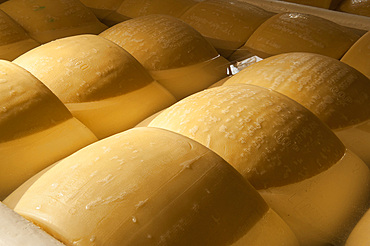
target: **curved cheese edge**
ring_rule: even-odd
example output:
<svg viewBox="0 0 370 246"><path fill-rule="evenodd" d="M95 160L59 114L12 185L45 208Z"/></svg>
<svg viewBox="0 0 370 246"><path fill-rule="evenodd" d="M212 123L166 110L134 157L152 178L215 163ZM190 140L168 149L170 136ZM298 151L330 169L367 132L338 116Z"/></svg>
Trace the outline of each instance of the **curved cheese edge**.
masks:
<svg viewBox="0 0 370 246"><path fill-rule="evenodd" d="M0 218L1 216L0 225L0 245L23 246L36 246L34 245L43 246L62 246L64 245L30 222L25 219L2 203L0 201Z"/></svg>
<svg viewBox="0 0 370 246"><path fill-rule="evenodd" d="M344 153L345 148L339 140L322 122L306 109L294 101L276 92L260 87L249 85L231 85L208 89L183 99L167 109L152 121L149 126L162 128L177 132L193 139L210 148L222 157L238 170L255 188L274 187L298 182L315 175L327 169L341 158Z"/></svg>
<svg viewBox="0 0 370 246"><path fill-rule="evenodd" d="M262 218L268 209L261 197L239 174L217 155L198 143L175 133L155 128L135 128L95 143L66 158L44 174L27 190L16 206L15 210L67 244L77 243L84 245L93 242L101 244L139 245L143 243L164 243L180 245L223 245L231 242L242 236Z"/></svg>
<svg viewBox="0 0 370 246"><path fill-rule="evenodd" d="M346 242L345 246L367 246L370 241L369 226L370 228L370 208L363 216L359 222L357 224L351 233Z"/></svg>
<svg viewBox="0 0 370 246"><path fill-rule="evenodd" d="M58 96L76 118L86 125L97 137L102 138L126 130L152 114L174 103L176 99L152 78L139 62L123 49L114 43L96 35L79 35L50 42L30 51L12 61L26 69L38 78Z"/></svg>
<svg viewBox="0 0 370 246"><path fill-rule="evenodd" d="M75 0L60 0L48 1L36 0L31 2L26 0L11 0L5 2L0 5L0 9L2 10L23 27L28 33L32 37L40 43L45 43L58 38L85 33L92 33L97 34L108 28L99 21L92 12L80 2Z"/></svg>
<svg viewBox="0 0 370 246"><path fill-rule="evenodd" d="M338 9L338 10L349 13L357 15L360 15L370 17L370 2L367 0L358 1L348 0L343 0L340 5Z"/></svg>
<svg viewBox="0 0 370 246"><path fill-rule="evenodd" d="M369 31L365 34L353 45L351 47L344 55L341 59L341 61L351 66L359 71L369 78L370 78L370 31Z"/></svg>
<svg viewBox="0 0 370 246"><path fill-rule="evenodd" d="M225 82L225 85L236 84L252 84L272 89L289 97L306 107L324 122L332 129L338 129L352 126L370 119L370 84L370 80L362 74L348 65L329 57L310 53L297 52L277 55L263 60L252 65L244 69Z"/></svg>
<svg viewBox="0 0 370 246"><path fill-rule="evenodd" d="M221 1L204 1L200 2L189 9L181 16L181 19L193 27L209 40L219 53L225 57L227 57L235 50L243 45L254 31L266 20L273 15L273 14L253 5L246 3L234 1Z"/></svg>
<svg viewBox="0 0 370 246"><path fill-rule="evenodd" d="M259 56L265 58L274 55L291 52L309 52L316 53L332 57L339 60L345 52L361 37L347 28L322 18L307 14L297 13L281 13L270 18L262 24L257 29L250 37L241 49L246 49Z"/></svg>

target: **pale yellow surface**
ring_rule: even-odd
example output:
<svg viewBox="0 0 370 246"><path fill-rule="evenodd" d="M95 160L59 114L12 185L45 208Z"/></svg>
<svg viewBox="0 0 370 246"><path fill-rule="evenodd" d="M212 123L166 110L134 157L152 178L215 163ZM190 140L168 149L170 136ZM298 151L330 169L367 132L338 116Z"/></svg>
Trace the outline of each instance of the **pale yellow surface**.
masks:
<svg viewBox="0 0 370 246"><path fill-rule="evenodd" d="M369 231L370 225L370 208L361 219L351 233L345 245L348 246L365 246L369 245L370 241L370 235Z"/></svg>
<svg viewBox="0 0 370 246"><path fill-rule="evenodd" d="M98 21L98 20L92 12L78 0L55 0L51 1L47 0L35 0L31 1L27 0L10 0L0 4L0 9L2 10L11 17L25 29L31 37L41 43L45 43L58 38L74 35L88 33L98 34L107 28L105 25Z"/></svg>
<svg viewBox="0 0 370 246"><path fill-rule="evenodd" d="M180 17L187 9L196 4L199 0L139 0L123 0L120 6L117 11L117 13L122 14L131 18L133 18L146 15L157 14L170 15L168 16Z"/></svg>
<svg viewBox="0 0 370 246"><path fill-rule="evenodd" d="M343 245L350 232L364 212L369 208L370 200L370 172L368 167L355 155L351 151L347 150L341 160L325 171L311 178L301 182L279 187L274 187L264 190L259 190L260 193L267 202L286 222L292 229L300 240L301 246L325 245L330 243L333 245Z"/></svg>
<svg viewBox="0 0 370 246"><path fill-rule="evenodd" d="M225 245L236 240L247 232L260 220L264 217L269 208L255 190L232 168L222 159L208 149L192 140L161 129L151 128L135 128L100 141L85 148L63 160L39 178L28 190L17 204L15 211L29 219L68 245L154 245L158 244L175 245Z"/></svg>
<svg viewBox="0 0 370 246"><path fill-rule="evenodd" d="M195 5L184 13L180 18L193 27L209 40L219 53L225 57L227 57L235 50L243 45L257 28L261 24L266 20L273 15L273 14L253 5L236 1L211 1L203 1Z"/></svg>
<svg viewBox="0 0 370 246"><path fill-rule="evenodd" d="M75 119L59 99L45 86L38 80L28 72L20 67L8 61L0 61L0 106L1 110L0 119L0 199L4 198L29 178L42 169L56 161L97 140L91 131Z"/></svg>
<svg viewBox="0 0 370 246"><path fill-rule="evenodd" d="M290 52L309 52L316 53L340 59L345 52L353 45L360 36L347 28L322 18L307 14L297 13L281 13L270 18L261 25L257 29L250 37L242 49L246 49L264 58L270 56Z"/></svg>
<svg viewBox="0 0 370 246"><path fill-rule="evenodd" d="M250 85L231 85L213 88L197 93L182 100L165 110L151 122L148 126L159 127L174 131L196 140L216 152L233 166L258 189L279 186L297 182L313 176L327 169L341 158L344 152L344 146L324 124L310 112L299 104L280 94L264 88Z"/></svg>
<svg viewBox="0 0 370 246"><path fill-rule="evenodd" d="M175 99L171 94L155 81L136 59L123 49L114 43L96 35L78 35L57 40L46 44L30 51L13 61L28 70L38 78L56 94L66 105L72 114L92 130L98 137L102 138L127 129L133 126L152 114L174 103Z"/></svg>
<svg viewBox="0 0 370 246"><path fill-rule="evenodd" d="M353 67L362 73L369 78L370 78L370 31L369 31L361 37L344 55L341 60L343 62Z"/></svg>
<svg viewBox="0 0 370 246"><path fill-rule="evenodd" d="M23 28L2 11L0 9L0 59L11 60L15 59L15 58L29 50L39 45L40 44L28 36L28 35Z"/></svg>

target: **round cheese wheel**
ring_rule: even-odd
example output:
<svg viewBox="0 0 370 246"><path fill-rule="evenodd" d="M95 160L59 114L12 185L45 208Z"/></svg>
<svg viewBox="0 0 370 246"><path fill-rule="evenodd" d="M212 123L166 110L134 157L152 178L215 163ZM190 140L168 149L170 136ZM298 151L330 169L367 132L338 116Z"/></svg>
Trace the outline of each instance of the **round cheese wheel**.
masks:
<svg viewBox="0 0 370 246"><path fill-rule="evenodd" d="M67 245L204 245L229 245L244 241L252 245L267 233L276 239L277 245L298 245L295 236L281 219L272 211L258 194L242 176L217 155L205 147L194 141L180 135L160 129L152 128L135 128L95 143L68 157L42 175L24 194L16 206L15 211L37 224ZM273 225L284 230L273 229L268 225Z"/></svg>
<svg viewBox="0 0 370 246"><path fill-rule="evenodd" d="M368 0L343 0L340 5L338 9L341 11L353 14L366 16L369 17L370 17L370 1Z"/></svg>
<svg viewBox="0 0 370 246"><path fill-rule="evenodd" d="M0 65L0 162L0 199L3 199L11 192L33 175L47 166L60 159L89 144L97 140L94 134L85 126L75 119L63 104L51 91L32 75L20 67L10 62L1 60Z"/></svg>
<svg viewBox="0 0 370 246"><path fill-rule="evenodd" d="M219 53L225 57L229 56L246 42L252 33L266 20L273 15L273 14L253 5L237 1L207 0L208 1L203 1L195 5L184 13L180 18L193 27L209 40Z"/></svg>
<svg viewBox="0 0 370 246"><path fill-rule="evenodd" d="M290 52L309 52L316 53L332 57L337 59L341 58L346 51L353 45L360 36L352 30L325 19L308 14L298 13L280 13L270 18L261 25L257 29L250 37L242 49L246 49L264 58L270 56Z"/></svg>
<svg viewBox="0 0 370 246"><path fill-rule="evenodd" d="M369 231L370 225L370 208L366 213L361 219L351 233L349 237L346 242L345 246L366 246L369 244L370 240L370 235Z"/></svg>
<svg viewBox="0 0 370 246"><path fill-rule="evenodd" d="M74 116L87 126L100 138L120 132L132 127L147 117L175 102L175 98L152 78L139 62L123 49L114 43L96 35L80 35L52 41L32 50L17 58L14 62L29 71L49 87L70 110Z"/></svg>
<svg viewBox="0 0 370 246"><path fill-rule="evenodd" d="M354 226L357 217L370 202L370 172L367 166L356 156L346 149L332 131L308 110L296 102L277 92L252 85L225 85L197 93L178 102L167 109L150 122L149 127L159 127L179 133L191 138L208 147L221 156L240 172L263 196L273 209L279 213L297 235L302 245L318 245L343 242L343 236Z"/></svg>
<svg viewBox="0 0 370 246"><path fill-rule="evenodd" d="M206 88L213 83L226 76L226 70L228 62L225 58L221 57L208 41L199 33L189 25L173 17L162 15L150 15L129 20L116 25L101 33L100 36L108 39L116 43L125 49L132 55L150 72L153 77L173 94L178 99L182 98L193 93Z"/></svg>
<svg viewBox="0 0 370 246"><path fill-rule="evenodd" d="M347 65L335 59L317 54L307 53L289 53L273 56L254 64L244 69L225 82L225 85L236 84L252 84L265 87L279 92L289 97L303 105L315 114L335 132L340 132L339 136L346 146L352 150L362 158L370 167L370 153L368 149L370 146L370 133L369 129L363 126L370 124L370 80L358 71ZM354 135L347 133L357 131L362 133Z"/></svg>
<svg viewBox="0 0 370 246"><path fill-rule="evenodd" d="M78 0L55 0L51 1L45 0L35 0L31 1L25 0L8 0L0 5L0 9L2 10L23 27L31 37L41 43L45 43L58 38L80 34L89 33L97 34L107 28L105 25L98 21L98 20L92 12Z"/></svg>
<svg viewBox="0 0 370 246"><path fill-rule="evenodd" d="M370 78L370 31L369 31L361 37L344 55L341 60L343 62L351 66L359 71L369 78Z"/></svg>
<svg viewBox="0 0 370 246"><path fill-rule="evenodd" d="M15 59L15 58L29 50L39 45L40 44L28 36L28 35L23 28L2 11L0 9L0 31L1 29L0 36L0 59L11 60Z"/></svg>

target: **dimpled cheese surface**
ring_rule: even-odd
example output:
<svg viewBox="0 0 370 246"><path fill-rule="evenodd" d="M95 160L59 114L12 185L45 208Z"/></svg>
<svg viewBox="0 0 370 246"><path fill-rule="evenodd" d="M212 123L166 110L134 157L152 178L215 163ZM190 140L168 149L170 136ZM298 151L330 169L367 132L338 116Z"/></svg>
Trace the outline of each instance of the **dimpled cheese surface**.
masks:
<svg viewBox="0 0 370 246"><path fill-rule="evenodd" d="M0 199L2 199L33 175L45 167L88 144L96 141L96 137L87 128L74 118L63 104L51 91L32 75L20 67L8 61L0 61L0 156Z"/></svg>
<svg viewBox="0 0 370 246"><path fill-rule="evenodd" d="M347 241L346 242L345 246L368 246L370 242L370 235L369 231L370 225L370 208L361 219L351 233Z"/></svg>
<svg viewBox="0 0 370 246"><path fill-rule="evenodd" d="M29 50L39 45L39 43L34 40L28 36L28 35L23 28L2 11L0 9L0 59L12 60Z"/></svg>
<svg viewBox="0 0 370 246"><path fill-rule="evenodd" d="M260 87L248 85L230 85L206 90L188 97L170 107L152 121L148 126L159 127L177 132L194 139L216 152L232 165L258 189L284 185L305 179L327 169L341 158L344 152L344 147L331 131L322 124L314 115L294 101L280 94ZM259 155L254 154L261 151Z"/></svg>
<svg viewBox="0 0 370 246"><path fill-rule="evenodd" d="M28 189L15 207L15 211L39 225L45 230L68 245L228 245L242 237L257 223L268 214L269 208L255 190L230 166L213 152L194 141L177 134L157 128L135 128L100 141L87 147L63 160L44 174Z"/></svg>
<svg viewBox="0 0 370 246"><path fill-rule="evenodd" d="M0 225L0 245L5 246L63 246L63 244L56 240L36 226L30 222L26 220L21 216L0 202L0 218L1 216Z"/></svg>
<svg viewBox="0 0 370 246"><path fill-rule="evenodd" d="M45 0L35 0L31 1L27 0L10 0L0 4L0 9L2 10L11 17L25 29L29 34L32 37L39 42L44 43L62 37L86 33L92 33L97 34L106 29L106 26L98 21L94 14L78 0L55 0L51 1Z"/></svg>
<svg viewBox="0 0 370 246"><path fill-rule="evenodd" d="M236 49L243 45L249 37L257 28L261 24L273 14L251 4L234 1L224 1L218 0L216 1L203 1L197 4L185 12L180 18L196 29L212 43L222 56L227 57Z"/></svg>
<svg viewBox="0 0 370 246"><path fill-rule="evenodd" d="M360 36L347 28L325 19L308 14L296 13L281 13L270 18L261 25L251 36L246 43L241 49L247 49L264 58L270 56L290 52L309 52L316 53L332 57L338 59L353 45Z"/></svg>
<svg viewBox="0 0 370 246"><path fill-rule="evenodd" d="M353 68L335 59L317 54L307 53L288 53L270 57L254 64L246 68L225 82L225 85L234 84L252 84L272 89L281 93L295 100L307 108L315 114L332 129L344 128L364 121L370 119L370 80Z"/></svg>
<svg viewBox="0 0 370 246"><path fill-rule="evenodd" d="M169 92L156 82L135 58L119 46L112 42L96 35L79 35L77 36L69 37L50 42L30 51L14 60L15 63L28 70L46 85L62 100L71 111L73 115L85 124L100 138L128 129L152 114L174 103L175 99Z"/></svg>
<svg viewBox="0 0 370 246"><path fill-rule="evenodd" d="M370 79L370 31L369 31L361 37L344 55L341 60L343 62L351 66L361 72Z"/></svg>

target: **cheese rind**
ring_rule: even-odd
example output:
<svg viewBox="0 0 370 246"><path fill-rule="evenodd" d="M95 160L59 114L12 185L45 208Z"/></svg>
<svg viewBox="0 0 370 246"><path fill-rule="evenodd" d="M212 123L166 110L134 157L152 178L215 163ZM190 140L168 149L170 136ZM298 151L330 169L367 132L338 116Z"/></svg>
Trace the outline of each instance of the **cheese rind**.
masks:
<svg viewBox="0 0 370 246"><path fill-rule="evenodd" d="M9 245L14 246L62 246L64 245L30 222L25 219L21 216L0 202L0 218L1 216L0 225L0 245L9 246Z"/></svg>
<svg viewBox="0 0 370 246"><path fill-rule="evenodd" d="M222 245L229 244L245 234L266 214L268 208L263 200L253 188L232 168L222 159L208 149L194 141L172 132L154 128L135 128L100 141L85 148L63 160L40 177L25 193L16 206L15 210L67 244L86 245L92 244L121 245L145 245L162 243L172 245Z"/></svg>
<svg viewBox="0 0 370 246"><path fill-rule="evenodd" d="M370 208L363 216L359 222L357 224L351 233L346 242L345 246L367 246L370 241L369 226L370 228Z"/></svg>

